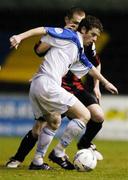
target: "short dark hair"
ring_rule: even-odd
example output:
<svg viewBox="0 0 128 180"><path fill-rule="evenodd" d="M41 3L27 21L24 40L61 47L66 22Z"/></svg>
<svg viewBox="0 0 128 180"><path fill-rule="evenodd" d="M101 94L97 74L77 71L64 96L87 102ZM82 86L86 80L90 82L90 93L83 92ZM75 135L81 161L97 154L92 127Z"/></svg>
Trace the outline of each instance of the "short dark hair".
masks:
<svg viewBox="0 0 128 180"><path fill-rule="evenodd" d="M67 11L66 15L70 20L72 18L75 13L76 13L80 15L86 14L85 13L84 9L77 7L73 7Z"/></svg>
<svg viewBox="0 0 128 180"><path fill-rule="evenodd" d="M78 28L78 31L80 31L82 27L85 27L87 31L91 30L93 28L98 28L102 33L103 31L103 26L101 22L98 18L94 16L89 15L81 21Z"/></svg>

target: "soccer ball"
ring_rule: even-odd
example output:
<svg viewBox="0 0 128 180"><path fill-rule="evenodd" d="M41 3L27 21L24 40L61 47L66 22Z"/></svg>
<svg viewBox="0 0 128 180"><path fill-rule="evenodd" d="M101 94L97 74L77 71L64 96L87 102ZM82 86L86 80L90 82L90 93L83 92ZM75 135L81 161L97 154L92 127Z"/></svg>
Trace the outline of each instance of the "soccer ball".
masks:
<svg viewBox="0 0 128 180"><path fill-rule="evenodd" d="M93 170L96 166L97 164L97 159L95 155L94 154L93 150L89 149L81 149L83 150L79 150L76 154L73 161L75 169L79 171L85 171L85 172Z"/></svg>

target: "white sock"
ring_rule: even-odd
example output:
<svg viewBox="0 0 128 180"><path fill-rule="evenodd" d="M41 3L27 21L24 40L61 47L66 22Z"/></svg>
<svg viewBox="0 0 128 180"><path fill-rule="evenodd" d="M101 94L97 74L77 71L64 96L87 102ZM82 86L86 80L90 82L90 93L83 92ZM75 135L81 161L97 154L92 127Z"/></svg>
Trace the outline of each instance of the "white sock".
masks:
<svg viewBox="0 0 128 180"><path fill-rule="evenodd" d="M34 164L39 165L43 164L43 157L44 157L49 146L52 140L55 135L56 131L54 131L48 128L49 127L44 127L41 131L40 135L39 135L37 147L35 155L33 161Z"/></svg>
<svg viewBox="0 0 128 180"><path fill-rule="evenodd" d="M41 155L42 154L35 153L34 159L33 160L33 164L38 165L42 165L43 163L43 159Z"/></svg>
<svg viewBox="0 0 128 180"><path fill-rule="evenodd" d="M66 147L70 144L73 139L74 138L78 136L82 133L82 131L85 127L85 126L84 122L83 122L78 119L74 119L72 120L68 123L67 127L64 132L59 143L57 145L54 150L55 150L55 152L56 156L61 157L63 157L65 155L65 151L64 151Z"/></svg>

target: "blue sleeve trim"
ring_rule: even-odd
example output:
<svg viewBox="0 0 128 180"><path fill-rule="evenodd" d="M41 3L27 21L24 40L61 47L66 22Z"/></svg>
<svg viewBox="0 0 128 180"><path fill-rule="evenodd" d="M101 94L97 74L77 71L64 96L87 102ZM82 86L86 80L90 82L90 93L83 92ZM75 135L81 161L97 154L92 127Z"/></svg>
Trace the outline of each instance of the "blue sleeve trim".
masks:
<svg viewBox="0 0 128 180"><path fill-rule="evenodd" d="M48 34L52 36L53 37L61 39L69 40L73 40L71 41L76 42L76 38L77 38L76 36L76 32L69 29L58 28L50 27L45 27L46 30Z"/></svg>
<svg viewBox="0 0 128 180"><path fill-rule="evenodd" d="M81 53L80 60L84 65L90 69L94 66L93 65L88 59L84 53L82 55Z"/></svg>
<svg viewBox="0 0 128 180"><path fill-rule="evenodd" d="M82 48L80 43L76 32L69 29L56 28L52 27L45 27L46 30L48 34L52 36L53 37L61 39L70 40L74 42L78 48L79 52L79 58L82 63L87 67L90 69L93 67L92 63L91 63L83 52L82 53L83 48Z"/></svg>

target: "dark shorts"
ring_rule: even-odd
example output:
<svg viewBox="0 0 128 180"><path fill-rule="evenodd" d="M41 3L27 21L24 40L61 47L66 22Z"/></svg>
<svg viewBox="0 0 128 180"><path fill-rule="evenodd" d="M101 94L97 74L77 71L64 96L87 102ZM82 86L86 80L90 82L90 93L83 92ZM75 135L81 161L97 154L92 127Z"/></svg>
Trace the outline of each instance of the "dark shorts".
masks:
<svg viewBox="0 0 128 180"><path fill-rule="evenodd" d="M74 92L76 93L74 95L87 107L90 105L95 104L99 104L99 103L96 97L87 91L85 90L78 91L80 90ZM65 114L62 114L62 118L65 117ZM69 116L68 118L70 119Z"/></svg>
<svg viewBox="0 0 128 180"><path fill-rule="evenodd" d="M99 103L96 97L87 91L85 90L78 91L80 90L74 92L76 93L74 94L86 107L93 104L99 104ZM42 117L41 116L40 118L35 120L44 121L46 120ZM62 114L62 118L65 117L65 114Z"/></svg>
<svg viewBox="0 0 128 180"><path fill-rule="evenodd" d="M75 95L86 107L93 104L99 104L99 103L96 97L90 93L85 90L80 90L82 91L75 92Z"/></svg>

